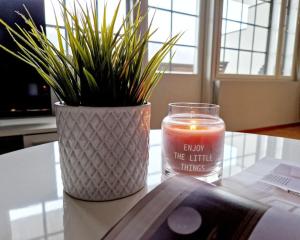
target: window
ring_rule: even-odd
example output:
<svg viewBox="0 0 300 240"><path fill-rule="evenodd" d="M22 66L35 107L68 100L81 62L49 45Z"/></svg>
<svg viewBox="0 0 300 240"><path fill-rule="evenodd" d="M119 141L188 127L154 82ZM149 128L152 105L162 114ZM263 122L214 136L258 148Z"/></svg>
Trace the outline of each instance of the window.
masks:
<svg viewBox="0 0 300 240"><path fill-rule="evenodd" d="M151 39L148 45L148 59L152 57L155 52L161 47L163 42L167 40L171 36L173 36L178 33L184 32L184 34L178 43L173 48L168 56L164 60L161 68L170 72L174 72L197 73L198 69L198 40L199 4L200 0L187 0L183 2L182 0L148 0L148 2L148 6L141 6L148 9L148 23L150 24L151 19L153 18L152 30L158 29ZM46 30L48 38L57 46L58 46L55 24L56 24L53 8L57 13L59 23L62 29L63 34L63 21L60 15L60 7L57 0L45 0L46 18ZM107 1L108 11L107 18L111 20L113 11L116 8L118 1ZM122 0L121 2L120 11L126 14L131 4L131 0ZM101 0L97 0L96 3L98 7L99 18L102 19L104 5L105 1ZM64 0L64 5L65 3L69 10L73 8L74 0ZM79 0L80 4L85 5L86 3L90 4L91 0ZM123 20L121 16L117 21L116 25L120 26ZM142 1L142 4L147 3L147 1Z"/></svg>
<svg viewBox="0 0 300 240"><path fill-rule="evenodd" d="M63 34L65 39L67 39L66 33L64 30L63 19L61 15L60 5L58 0L45 0L45 7L46 29L46 33L49 40L58 48L58 44L56 28L55 12L57 17L59 25L61 29L61 33ZM71 12L74 7L74 2L77 6L78 2L82 7L89 6L94 0L63 0L63 3ZM126 14L126 0L121 0L119 12L124 14L120 14L116 21L116 26L121 26L123 18ZM109 1L107 5L107 17L108 21L112 18L114 10L119 2L120 1ZM96 5L98 8L99 20L101 20L103 16L103 10L105 1L101 0L96 0ZM68 48L65 48L68 52Z"/></svg>
<svg viewBox="0 0 300 240"><path fill-rule="evenodd" d="M278 75L291 76L293 71L294 54L298 11L298 0L223 0L222 24L220 50L218 70L218 75L231 74L260 75ZM283 7L286 11L281 11ZM279 73L277 69L281 69Z"/></svg>
<svg viewBox="0 0 300 240"><path fill-rule="evenodd" d="M260 75L292 77L295 69L295 45L297 41L297 25L299 2L298 0L223 0L223 5L221 21L222 26L219 47L219 56L218 60L217 77L235 74L244 75ZM199 74L199 59L198 55L201 41L199 38L200 18L200 5L204 2L199 0L150 0L141 2L143 8L148 10L148 23L149 25L153 17L152 30L158 29L148 43L148 60L159 49L164 41L178 33L185 32L180 40L173 48L170 53L163 61L161 68L167 70L168 73L186 73ZM52 4L57 11L60 7L56 0L45 1L46 13L46 29L49 39L57 46L54 14L52 10ZM132 0L122 0L120 10L125 15L131 4ZM107 1L108 5L108 18L109 18L118 1ZM99 16L101 18L104 1L97 0ZM68 7L73 6L74 0L63 0ZM61 16L57 17L64 34ZM81 5L88 3L92 0L80 0ZM117 24L122 23L122 18L118 18Z"/></svg>
<svg viewBox="0 0 300 240"><path fill-rule="evenodd" d="M168 37L173 36L178 33L184 33L180 40L173 48L168 56L163 60L162 68L166 69L169 72L180 72L197 73L198 70L197 65L198 51L199 5L199 0L184 0L186 1L178 0L148 0L148 23L150 24L152 18L153 18L152 27L153 30L158 29L157 31L150 40L148 46L148 58L151 58L156 51L162 46L162 42L166 41Z"/></svg>
<svg viewBox="0 0 300 240"><path fill-rule="evenodd" d="M222 31L220 62L220 67L219 71L226 73L241 74L274 74L274 66L267 68L268 48L271 35L271 24L274 20L278 23L278 19L271 19L274 17L271 14L272 5L271 1L256 1L258 0L247 1L225 0L223 4ZM272 41L276 42L278 37L278 33L277 31Z"/></svg>

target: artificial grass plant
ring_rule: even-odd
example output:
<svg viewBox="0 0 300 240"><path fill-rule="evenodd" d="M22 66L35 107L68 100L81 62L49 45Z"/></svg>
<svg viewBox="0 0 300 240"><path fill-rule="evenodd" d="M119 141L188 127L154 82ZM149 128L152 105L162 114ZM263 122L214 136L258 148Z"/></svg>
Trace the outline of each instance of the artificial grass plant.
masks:
<svg viewBox="0 0 300 240"><path fill-rule="evenodd" d="M0 23L4 25L18 47L18 51L14 52L1 44L0 47L33 67L52 88L60 100L70 106L131 106L143 104L147 102L154 88L162 76L162 72L157 71L163 59L181 36L176 35L165 42L162 46L145 65L144 61L147 55L148 41L153 34L150 29L151 23L142 33L141 29L145 16L141 15L139 1L124 19L120 27L116 28L116 20L119 13L120 2L115 10L110 23L108 23L106 5L104 9L104 13L100 24L96 9L95 1L89 6L74 5L74 12L69 11L61 2L61 10L67 38L65 39L56 19L56 27L58 47L48 40L44 29L36 25L25 7L27 14L18 13L28 26L30 30L26 30L16 24L12 28L0 18ZM68 54L64 45L65 40L69 49Z"/></svg>

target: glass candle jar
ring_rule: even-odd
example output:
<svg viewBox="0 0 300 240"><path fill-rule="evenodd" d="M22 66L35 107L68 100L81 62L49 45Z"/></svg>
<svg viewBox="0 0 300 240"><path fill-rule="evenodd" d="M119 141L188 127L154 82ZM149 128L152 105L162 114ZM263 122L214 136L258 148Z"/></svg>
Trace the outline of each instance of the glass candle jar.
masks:
<svg viewBox="0 0 300 240"><path fill-rule="evenodd" d="M223 157L224 141L225 125L223 121L219 116L219 105L200 103L169 103L169 109L168 116L163 119L162 126L162 149L163 171L166 176L169 176L178 173L193 176L208 182L215 182L221 178Z"/></svg>

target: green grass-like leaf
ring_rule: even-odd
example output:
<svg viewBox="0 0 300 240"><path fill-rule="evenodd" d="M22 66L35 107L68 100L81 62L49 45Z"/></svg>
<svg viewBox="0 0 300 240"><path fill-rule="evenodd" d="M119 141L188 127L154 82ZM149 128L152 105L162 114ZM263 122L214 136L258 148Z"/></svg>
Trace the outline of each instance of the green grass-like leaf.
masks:
<svg viewBox="0 0 300 240"><path fill-rule="evenodd" d="M74 12L70 11L60 2L64 25L67 35L65 39L58 24L57 15L55 12L58 49L49 41L43 29L35 24L25 6L27 12L26 16L18 13L29 27L29 32L16 24L12 28L0 18L0 24L4 25L18 47L18 51L14 52L2 45L0 47L11 54L33 67L55 92L59 99L68 105L101 106L131 106L143 104L147 102L153 90L161 78L163 73L158 71L161 62L182 35L178 34L166 41L154 56L144 65L144 61L147 56L147 48L149 39L155 33L150 31L151 25L142 33L141 29L145 19L141 14L139 0L124 19L121 27L116 28L116 20L119 15L120 2L116 9L109 24L107 20L107 7L105 6L102 20L100 25L96 9L96 2L83 6L78 3L74 7ZM70 53L67 55L64 44L65 40Z"/></svg>

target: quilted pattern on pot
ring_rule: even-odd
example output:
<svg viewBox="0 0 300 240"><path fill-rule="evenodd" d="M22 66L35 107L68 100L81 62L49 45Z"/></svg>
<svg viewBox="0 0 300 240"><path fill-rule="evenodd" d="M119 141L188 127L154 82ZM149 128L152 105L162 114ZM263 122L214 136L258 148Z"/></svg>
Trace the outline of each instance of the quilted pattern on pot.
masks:
<svg viewBox="0 0 300 240"><path fill-rule="evenodd" d="M147 173L149 151L150 109L150 104L141 106L127 107L100 108L94 107L77 107L63 106L58 104L56 111L57 125L59 137L59 144L62 175L64 190L72 196L81 199L95 201L109 200L124 197L134 193L141 189L145 184Z"/></svg>

